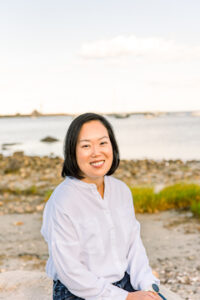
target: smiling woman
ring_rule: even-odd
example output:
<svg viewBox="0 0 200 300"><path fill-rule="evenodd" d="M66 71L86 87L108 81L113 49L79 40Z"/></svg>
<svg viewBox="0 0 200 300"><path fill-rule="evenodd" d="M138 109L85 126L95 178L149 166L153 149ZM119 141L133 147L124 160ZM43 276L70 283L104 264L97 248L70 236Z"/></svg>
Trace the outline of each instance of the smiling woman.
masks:
<svg viewBox="0 0 200 300"><path fill-rule="evenodd" d="M74 300L82 299L91 300L160 300L158 285L159 281L152 273L145 250L140 237L140 226L135 217L132 195L128 187L121 181L111 176L119 165L119 151L112 127L108 121L100 115L92 113L86 113L73 120L67 132L65 140L64 153L65 157L63 166L62 175L65 179L55 190L45 207L41 232L48 244L49 258L46 267L47 274L53 281L53 300L63 300L67 299Z"/></svg>
<svg viewBox="0 0 200 300"><path fill-rule="evenodd" d="M101 122L97 121L91 121L84 124L81 129L78 138L76 150L76 156L78 165L82 173L82 176L84 176L83 181L89 183L95 183L103 198L104 175L110 170L113 160L113 155L112 146L107 130Z"/></svg>

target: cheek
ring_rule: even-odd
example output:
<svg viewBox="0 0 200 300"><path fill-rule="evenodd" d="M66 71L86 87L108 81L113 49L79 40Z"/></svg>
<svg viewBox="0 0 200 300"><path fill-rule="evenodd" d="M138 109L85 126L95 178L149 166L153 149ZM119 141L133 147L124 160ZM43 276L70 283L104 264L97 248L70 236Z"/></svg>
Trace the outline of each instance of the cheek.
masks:
<svg viewBox="0 0 200 300"><path fill-rule="evenodd" d="M79 168L80 172L81 170L81 176L83 172L84 174L84 165L85 161L83 153L81 151L77 151L76 154L76 158L77 164Z"/></svg>
<svg viewBox="0 0 200 300"><path fill-rule="evenodd" d="M111 152L111 165L113 161L113 152Z"/></svg>
<svg viewBox="0 0 200 300"><path fill-rule="evenodd" d="M82 149L77 149L76 154L76 158L78 165L83 164L81 163L85 163L84 162L87 158L88 157L88 153L85 153L87 152L80 150Z"/></svg>
<svg viewBox="0 0 200 300"><path fill-rule="evenodd" d="M77 148L76 153L76 160L79 167L80 165L81 160L82 162L82 157L81 150L80 152Z"/></svg>
<svg viewBox="0 0 200 300"><path fill-rule="evenodd" d="M110 152L110 154L113 158L113 149L111 144L110 146L110 150L109 148Z"/></svg>
<svg viewBox="0 0 200 300"><path fill-rule="evenodd" d="M110 160L114 161L113 160L113 151L112 146L108 149L107 154L109 156Z"/></svg>

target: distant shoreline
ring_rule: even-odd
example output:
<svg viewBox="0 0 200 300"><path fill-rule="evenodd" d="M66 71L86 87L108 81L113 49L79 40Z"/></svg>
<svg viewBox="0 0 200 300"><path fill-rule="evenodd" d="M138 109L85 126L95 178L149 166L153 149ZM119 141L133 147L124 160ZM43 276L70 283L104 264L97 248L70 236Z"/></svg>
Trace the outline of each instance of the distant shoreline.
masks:
<svg viewBox="0 0 200 300"><path fill-rule="evenodd" d="M137 186L152 185L156 186L173 184L179 182L191 182L200 184L200 160L192 160L184 161L180 159L172 160L173 159L167 160L165 159L158 161L150 159L121 159L119 168L116 170L115 175L117 178L121 179L131 186ZM48 174L55 173L57 168L59 174L63 163L63 158L56 156L53 157L49 156L31 156L27 155L22 151L17 151L11 155L7 156L0 153L0 167L2 174L0 174L0 179L7 174L13 173L11 174L24 178L29 178L35 171L38 176L44 177L44 169L49 169ZM56 174L52 178L53 182L56 178ZM49 177L48 179L49 183L51 181ZM17 178L16 182L20 182ZM60 175L57 177L60 178Z"/></svg>
<svg viewBox="0 0 200 300"><path fill-rule="evenodd" d="M101 112L100 114L107 116L112 116L118 118L127 118L132 115L143 115L149 117L156 117L162 115L187 115L200 116L200 111L174 111L170 112L158 111L145 111L141 112L120 112L122 113L117 112L107 113ZM8 115L9 114L1 115L0 114L0 118L23 118L28 117L32 118L39 117L49 117L66 116L75 117L79 115L79 113L75 114L69 113L41 113L35 110L32 113L28 114L20 114L20 113Z"/></svg>

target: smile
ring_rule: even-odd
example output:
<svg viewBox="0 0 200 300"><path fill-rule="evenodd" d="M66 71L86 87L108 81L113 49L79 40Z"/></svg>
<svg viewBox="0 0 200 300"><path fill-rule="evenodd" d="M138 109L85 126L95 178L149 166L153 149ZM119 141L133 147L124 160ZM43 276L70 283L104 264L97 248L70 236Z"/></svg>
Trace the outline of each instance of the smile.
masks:
<svg viewBox="0 0 200 300"><path fill-rule="evenodd" d="M95 167L99 167L103 165L105 161L103 159L102 161L94 162L90 163L91 165Z"/></svg>

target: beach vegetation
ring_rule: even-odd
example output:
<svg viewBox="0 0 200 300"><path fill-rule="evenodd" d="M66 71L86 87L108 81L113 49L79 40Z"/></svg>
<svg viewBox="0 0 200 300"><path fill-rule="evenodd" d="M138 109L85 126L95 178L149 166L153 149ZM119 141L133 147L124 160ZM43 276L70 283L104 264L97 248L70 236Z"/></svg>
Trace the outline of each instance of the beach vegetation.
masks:
<svg viewBox="0 0 200 300"><path fill-rule="evenodd" d="M34 185L31 186L23 191L23 194L28 195L35 195L39 193L39 192L36 186Z"/></svg>
<svg viewBox="0 0 200 300"><path fill-rule="evenodd" d="M4 194L6 193L15 195L19 196L20 195L40 195L41 191L39 190L38 189L35 185L33 185L25 189L21 189L17 187L15 188L1 188L0 190L0 194Z"/></svg>
<svg viewBox="0 0 200 300"><path fill-rule="evenodd" d="M192 210L193 214L200 217L200 185L195 184L183 183L177 183L166 187L157 193L155 192L153 187L130 187L133 196L134 202L135 211L141 213L153 213L170 209L187 209Z"/></svg>
<svg viewBox="0 0 200 300"><path fill-rule="evenodd" d="M193 201L191 205L191 210L195 216L199 217L200 219L200 201L198 202Z"/></svg>
<svg viewBox="0 0 200 300"><path fill-rule="evenodd" d="M156 194L154 192L154 188L152 187L138 187L140 186L131 188L131 190L133 197L134 201L134 205L136 212L143 213L150 212L148 213L153 213L157 211L158 210L158 206L156 198Z"/></svg>
<svg viewBox="0 0 200 300"><path fill-rule="evenodd" d="M130 187L133 197L134 205L136 213L155 213L161 211L172 209L183 209L190 210L194 216L200 217L200 185L191 183L178 183L165 187L157 193L155 191L153 186L138 186ZM0 187L0 194L5 196L5 200L10 195L16 196L19 200L21 195L30 196L40 196L42 202L47 202L51 195L54 189L46 189L32 185L28 187L23 189L16 187L8 188L10 187Z"/></svg>
<svg viewBox="0 0 200 300"><path fill-rule="evenodd" d="M53 191L52 189L48 189L50 190L46 190L44 196L44 202L47 202L51 195Z"/></svg>

